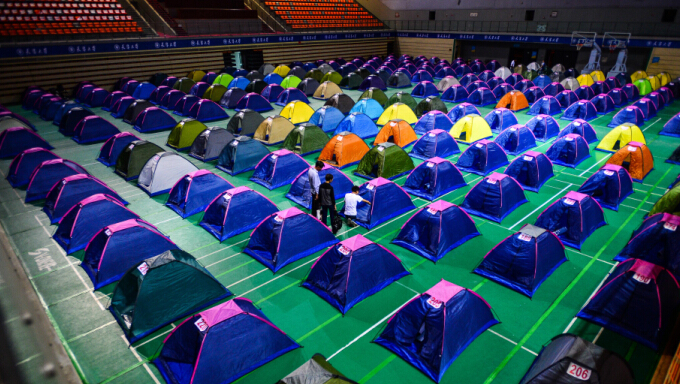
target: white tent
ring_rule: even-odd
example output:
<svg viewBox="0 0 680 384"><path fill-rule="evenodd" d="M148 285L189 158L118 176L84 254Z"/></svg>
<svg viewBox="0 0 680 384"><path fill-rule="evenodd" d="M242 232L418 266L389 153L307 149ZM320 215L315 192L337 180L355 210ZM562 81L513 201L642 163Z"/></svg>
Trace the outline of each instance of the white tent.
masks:
<svg viewBox="0 0 680 384"><path fill-rule="evenodd" d="M495 71L495 76L498 77L499 77L505 80L506 79L512 75L512 71L509 68L505 67L501 67Z"/></svg>
<svg viewBox="0 0 680 384"><path fill-rule="evenodd" d="M184 175L198 170L198 168L178 154L171 152L159 152L146 162L140 173L138 180L138 186L151 196L162 194L168 192Z"/></svg>

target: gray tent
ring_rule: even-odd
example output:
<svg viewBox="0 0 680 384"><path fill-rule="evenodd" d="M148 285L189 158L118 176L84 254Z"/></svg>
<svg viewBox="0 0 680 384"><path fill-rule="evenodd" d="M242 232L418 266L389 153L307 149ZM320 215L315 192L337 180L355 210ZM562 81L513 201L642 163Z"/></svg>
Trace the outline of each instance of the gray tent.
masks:
<svg viewBox="0 0 680 384"><path fill-rule="evenodd" d="M2 116L4 117L0 117L0 132L5 130L9 128L18 127L22 127L26 128L30 130L34 129L28 125L20 120L15 118L11 116Z"/></svg>
<svg viewBox="0 0 680 384"><path fill-rule="evenodd" d="M307 97L311 97L319 86L320 86L320 84L316 79L312 78L305 78L298 84L297 88L303 92Z"/></svg>
<svg viewBox="0 0 680 384"><path fill-rule="evenodd" d="M156 106L154 104L147 100L142 99L138 99L127 107L123 117L123 121L131 125L135 123L137 116L147 108Z"/></svg>
<svg viewBox="0 0 680 384"><path fill-rule="evenodd" d="M554 82L560 82L565 79L564 72L561 72L555 71L550 74L550 79Z"/></svg>
<svg viewBox="0 0 680 384"><path fill-rule="evenodd" d="M559 64L555 64L551 69L552 72L565 72L566 70L566 69L563 64L557 63Z"/></svg>
<svg viewBox="0 0 680 384"><path fill-rule="evenodd" d="M264 76L266 76L271 73L275 70L275 66L274 66L271 64L265 63L259 68L259 72Z"/></svg>
<svg viewBox="0 0 680 384"><path fill-rule="evenodd" d="M321 354L315 354L313 357L287 376L279 381L277 384L341 384L345 383L350 384L356 384L356 382L348 379L331 365Z"/></svg>
<svg viewBox="0 0 680 384"><path fill-rule="evenodd" d="M459 81L454 77L452 76L448 76L443 78L442 78L437 85L437 90L438 88L439 92L443 92L450 87L454 85L460 85Z"/></svg>
<svg viewBox="0 0 680 384"><path fill-rule="evenodd" d="M378 69L380 70L376 71L376 75L380 77L383 81L386 85L391 75L391 73L384 69Z"/></svg>
<svg viewBox="0 0 680 384"><path fill-rule="evenodd" d="M249 109L244 109L233 115L228 124L226 129L233 134L252 136L256 132L257 128L265 119L260 113Z"/></svg>
<svg viewBox="0 0 680 384"><path fill-rule="evenodd" d="M192 157L205 162L217 159L225 146L234 139L234 135L230 132L223 128L215 127L209 127L199 134L194 141L191 147L189 154Z"/></svg>
<svg viewBox="0 0 680 384"><path fill-rule="evenodd" d="M343 114L347 115L354 105L355 103L353 99L349 96L343 93L335 93L331 98L326 101L325 105L334 107L341 111Z"/></svg>
<svg viewBox="0 0 680 384"><path fill-rule="evenodd" d="M303 69L303 68L299 66L295 66L289 71L288 76L293 75L301 79L305 78L307 71Z"/></svg>
<svg viewBox="0 0 680 384"><path fill-rule="evenodd" d="M241 98L246 95L246 91L244 89L236 87L232 87L225 92L221 99L219 103L222 107L230 109L234 109Z"/></svg>
<svg viewBox="0 0 680 384"><path fill-rule="evenodd" d="M252 82L252 81L257 80L262 80L264 79L264 75L262 75L259 71L253 70L254 71L250 71L245 77Z"/></svg>
<svg viewBox="0 0 680 384"><path fill-rule="evenodd" d="M328 64L325 63L321 65L317 68L320 70L325 74L333 70L333 67L332 67Z"/></svg>
<svg viewBox="0 0 680 384"><path fill-rule="evenodd" d="M560 82L565 89L568 90L575 90L580 87L580 85L578 81L573 77L568 77Z"/></svg>
<svg viewBox="0 0 680 384"><path fill-rule="evenodd" d="M390 77L386 83L387 86L393 88L400 88L409 87L411 84L410 77L406 73L399 71L395 71Z"/></svg>
<svg viewBox="0 0 680 384"><path fill-rule="evenodd" d="M153 196L169 192L172 187L185 175L198 170L196 166L181 156L173 152L159 152L148 160L141 171L138 180L138 186L151 196Z"/></svg>

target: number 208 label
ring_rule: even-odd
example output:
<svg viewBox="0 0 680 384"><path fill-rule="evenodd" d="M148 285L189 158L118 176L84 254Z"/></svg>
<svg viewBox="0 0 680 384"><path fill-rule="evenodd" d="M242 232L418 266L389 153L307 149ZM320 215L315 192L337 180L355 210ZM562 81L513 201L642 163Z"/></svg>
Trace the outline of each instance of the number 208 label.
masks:
<svg viewBox="0 0 680 384"><path fill-rule="evenodd" d="M591 376L591 370L589 369L584 368L576 364L572 363L571 363L568 368L567 373L571 376L584 381L589 380Z"/></svg>

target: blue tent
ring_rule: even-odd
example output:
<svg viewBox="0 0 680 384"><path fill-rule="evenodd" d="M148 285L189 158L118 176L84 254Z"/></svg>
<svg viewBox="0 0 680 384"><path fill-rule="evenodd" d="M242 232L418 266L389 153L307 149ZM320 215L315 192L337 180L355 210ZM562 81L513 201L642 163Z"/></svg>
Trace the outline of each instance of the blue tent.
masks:
<svg viewBox="0 0 680 384"><path fill-rule="evenodd" d="M639 90L637 86L631 83L624 85L621 89L626 95L629 103L635 101L640 98L640 95Z"/></svg>
<svg viewBox="0 0 680 384"><path fill-rule="evenodd" d="M169 193L168 199L165 205L179 214L182 218L186 218L190 216L205 210L211 202L221 193L234 187L233 185L221 177L207 170L203 169L192 172L181 178L172 188Z"/></svg>
<svg viewBox="0 0 680 384"><path fill-rule="evenodd" d="M523 93L525 96L529 104L533 104L540 99L545 96L544 92L541 88L536 86L532 86L524 90Z"/></svg>
<svg viewBox="0 0 680 384"><path fill-rule="evenodd" d="M460 156L456 165L460 170L484 176L497 169L505 165L509 164L506 153L499 144L486 139L482 139L469 146Z"/></svg>
<svg viewBox="0 0 680 384"><path fill-rule="evenodd" d="M618 88L614 88L616 89L613 89L607 93L612 99L616 107L620 107L624 105L628 104L628 98L625 92Z"/></svg>
<svg viewBox="0 0 680 384"><path fill-rule="evenodd" d="M680 112L668 120L661 131L658 133L661 135L671 136L676 137L680 137Z"/></svg>
<svg viewBox="0 0 680 384"><path fill-rule="evenodd" d="M620 166L612 164L606 164L584 182L582 186L578 189L578 192L589 195L599 202L602 207L618 211L619 204L627 197L633 193L633 181L626 169Z"/></svg>
<svg viewBox="0 0 680 384"><path fill-rule="evenodd" d="M588 144L584 138L577 134L568 134L557 139L546 152L546 155L550 158L553 163L567 167L574 168L584 160L590 157Z"/></svg>
<svg viewBox="0 0 680 384"><path fill-rule="evenodd" d="M403 277L410 274L403 266L400 260L390 251L358 234L331 247L314 263L302 286L315 293L339 310L343 315L355 305Z"/></svg>
<svg viewBox="0 0 680 384"><path fill-rule="evenodd" d="M315 111L311 117L308 123L314 125L319 126L325 132L334 132L337 126L345 117L345 116L341 111L334 107L330 106L323 106Z"/></svg>
<svg viewBox="0 0 680 384"><path fill-rule="evenodd" d="M237 77L243 77L247 75L250 72L242 68L234 71L231 75L236 78Z"/></svg>
<svg viewBox="0 0 680 384"><path fill-rule="evenodd" d="M58 223L66 213L83 199L99 193L108 195L125 205L129 204L124 200L112 189L96 178L88 174L76 174L64 178L54 185L47 195L43 210L50 219L51 224Z"/></svg>
<svg viewBox="0 0 680 384"><path fill-rule="evenodd" d="M493 93L489 88L485 87L481 87L471 92L468 98L468 103L479 106L484 106L492 104L496 104L496 99Z"/></svg>
<svg viewBox="0 0 680 384"><path fill-rule="evenodd" d="M300 346L275 325L247 298L236 298L192 316L175 328L164 341L160 354L154 363L168 383L231 383L271 361ZM240 353L231 353L223 347L227 345Z"/></svg>
<svg viewBox="0 0 680 384"><path fill-rule="evenodd" d="M96 160L108 167L116 164L118 157L123 150L132 142L140 139L132 133L126 132L122 132L108 139L103 145L100 150L100 154Z"/></svg>
<svg viewBox="0 0 680 384"><path fill-rule="evenodd" d="M392 218L410 210L416 209L408 194L399 186L393 182L381 177L379 177L361 184L359 194L364 199L372 203L370 205L362 202L358 203L357 208L356 223L363 227L370 229ZM344 215L344 205L339 214Z"/></svg>
<svg viewBox="0 0 680 384"><path fill-rule="evenodd" d="M178 122L169 114L163 110L157 107L148 107L138 115L132 128L142 133L153 132L173 128Z"/></svg>
<svg viewBox="0 0 680 384"><path fill-rule="evenodd" d="M201 226L221 241L254 228L264 219L278 211L277 207L273 202L263 195L245 186L233 188L221 193L210 202L200 223Z"/></svg>
<svg viewBox="0 0 680 384"><path fill-rule="evenodd" d="M93 115L83 117L74 129L74 134L72 138L76 143L83 144L107 140L120 132L116 126L99 116Z"/></svg>
<svg viewBox="0 0 680 384"><path fill-rule="evenodd" d="M465 87L461 85L456 84L447 88L443 93L441 97L441 101L456 103L461 102L465 102L468 100L469 94Z"/></svg>
<svg viewBox="0 0 680 384"><path fill-rule="evenodd" d="M33 172L42 162L51 160L60 159L60 157L47 149L35 147L23 151L14 158L10 164L8 174L6 178L12 187L16 188L28 185L31 179Z"/></svg>
<svg viewBox="0 0 680 384"><path fill-rule="evenodd" d="M493 140L502 147L505 152L511 155L518 155L527 150L536 147L536 140L531 130L525 126L517 124L506 129L499 133L499 135Z"/></svg>
<svg viewBox="0 0 680 384"><path fill-rule="evenodd" d="M165 94L161 100L159 104L160 107L167 110L174 110L175 105L187 95L183 92L178 90L172 89Z"/></svg>
<svg viewBox="0 0 680 384"><path fill-rule="evenodd" d="M513 87L521 81L525 79L523 77L521 74L517 73L514 73L504 80L507 82L505 83L507 83L513 86Z"/></svg>
<svg viewBox="0 0 680 384"><path fill-rule="evenodd" d="M289 190L285 197L305 208L311 211L312 205L312 197L308 174L308 168L299 174L293 181ZM331 174L333 177L332 185L335 193L335 199L338 200L344 198L345 194L350 193L353 183L351 179L341 171L334 167L324 163L322 170L318 172L320 180L323 182L327 174Z"/></svg>
<svg viewBox="0 0 680 384"><path fill-rule="evenodd" d="M552 116L561 113L561 107L560 103L556 97L550 96L543 96L532 105L526 115L536 115L543 114Z"/></svg>
<svg viewBox="0 0 680 384"><path fill-rule="evenodd" d="M435 84L430 81L423 81L415 85L415 86L411 92L411 96L418 98L425 98L431 96L439 96L439 92Z"/></svg>
<svg viewBox="0 0 680 384"><path fill-rule="evenodd" d="M665 106L665 98L659 92L655 91L654 91L644 96L644 100L645 99L651 100L655 107L657 112L662 110Z"/></svg>
<svg viewBox="0 0 680 384"><path fill-rule="evenodd" d="M178 249L176 245L149 223L140 219L131 219L103 227L91 240L85 249L84 259L81 265L93 283L95 290L103 287L120 279L128 270L139 262L169 250Z"/></svg>
<svg viewBox="0 0 680 384"><path fill-rule="evenodd" d="M447 66L445 66L436 71L434 78L436 79L440 79L444 78L448 76L452 76L455 77L455 72L452 67Z"/></svg>
<svg viewBox="0 0 680 384"><path fill-rule="evenodd" d="M371 75L364 79L360 85L359 88L360 91L365 91L371 88L377 88L386 91L387 87L385 82L380 76L376 74L377 75Z"/></svg>
<svg viewBox="0 0 680 384"><path fill-rule="evenodd" d="M64 99L55 97L51 99L51 100L40 112L40 118L46 121L50 121L54 120L57 113L64 104L67 103Z"/></svg>
<svg viewBox="0 0 680 384"><path fill-rule="evenodd" d="M575 92L571 90L564 90L555 96L558 101L559 102L561 107L565 109L569 107L573 104L579 101L579 99Z"/></svg>
<svg viewBox="0 0 680 384"><path fill-rule="evenodd" d="M382 114L384 110L380 103L374 99L370 98L366 98L358 101L352 108L348 113L362 113L366 115L373 120L377 120Z"/></svg>
<svg viewBox="0 0 680 384"><path fill-rule="evenodd" d="M271 84L270 84L262 90L261 95L263 97L270 103L275 102L284 90L283 86L282 88L278 83L273 83Z"/></svg>
<svg viewBox="0 0 680 384"><path fill-rule="evenodd" d="M190 90L189 94L192 95L199 96L197 97L202 98L205 92L211 85L211 84L204 82L199 81L195 84L194 84Z"/></svg>
<svg viewBox="0 0 680 384"><path fill-rule="evenodd" d="M558 139L569 134L577 134L581 136L590 144L598 141L597 135L594 129L587 121L580 119L576 119L569 124L563 129L562 129L558 135Z"/></svg>
<svg viewBox="0 0 680 384"><path fill-rule="evenodd" d="M486 69L490 71L495 71L501 68L501 64L497 61L492 59L486 63Z"/></svg>
<svg viewBox="0 0 680 384"><path fill-rule="evenodd" d="M498 85L491 91L493 92L495 97L499 100L500 99L506 94L514 90L514 88L511 84L503 83Z"/></svg>
<svg viewBox="0 0 680 384"><path fill-rule="evenodd" d="M121 90L127 94L131 96L136 88L140 84L138 80L130 79L122 85Z"/></svg>
<svg viewBox="0 0 680 384"><path fill-rule="evenodd" d="M585 241L596 229L606 224L603 211L599 204L591 196L577 192L570 191L563 197L551 205L540 214L536 220L535 225L548 230L557 234L565 245L579 249Z"/></svg>
<svg viewBox="0 0 680 384"><path fill-rule="evenodd" d="M523 93L533 87L535 87L534 83L530 80L526 79L523 79L513 85L515 89ZM529 97L528 95L527 98ZM537 96L536 99L538 98Z"/></svg>
<svg viewBox="0 0 680 384"><path fill-rule="evenodd" d="M425 133L421 138L417 140L412 149L409 156L423 160L425 160L436 157L444 158L461 152L455 140L447 130L438 129L434 129Z"/></svg>
<svg viewBox="0 0 680 384"><path fill-rule="evenodd" d="M261 142L246 136L239 136L226 145L219 156L217 168L227 173L232 176L241 173L254 169L258 162L270 153L268 149Z"/></svg>
<svg viewBox="0 0 680 384"><path fill-rule="evenodd" d="M443 200L439 200L422 208L411 217L402 227L392 243L407 249L434 262L436 262L452 250L473 238L480 235L474 222L466 212L456 205Z"/></svg>
<svg viewBox="0 0 680 384"><path fill-rule="evenodd" d="M644 115L642 111L639 107L633 106L627 106L619 111L612 119L610 123L607 126L611 128L614 128L625 123L630 123L639 127L644 126Z"/></svg>
<svg viewBox="0 0 680 384"><path fill-rule="evenodd" d="M667 213L658 213L646 218L639 228L634 231L629 241L614 259L617 261L624 261L630 258L640 259L649 262L667 269L677 277L680 273L680 231L677 231L677 227L680 226L680 217Z"/></svg>
<svg viewBox="0 0 680 384"><path fill-rule="evenodd" d="M309 71L313 69L317 68L317 66L316 64L311 62L306 62L302 67L304 70Z"/></svg>
<svg viewBox="0 0 680 384"><path fill-rule="evenodd" d="M379 130L373 120L367 115L363 113L355 113L351 113L342 120L335 128L334 135L344 132L348 132L353 133L363 139L376 136L379 132Z"/></svg>
<svg viewBox="0 0 680 384"><path fill-rule="evenodd" d="M109 94L109 92L102 88L95 88L91 92L86 99L84 104L89 107L99 107L103 106L105 101Z"/></svg>
<svg viewBox="0 0 680 384"><path fill-rule="evenodd" d="M217 73L213 72L206 72L206 74L202 77L200 81L203 82L210 84L213 84L218 75Z"/></svg>
<svg viewBox="0 0 680 384"><path fill-rule="evenodd" d="M474 82L479 80L478 76L472 73L468 73L459 78L459 82L462 86L466 87L470 84Z"/></svg>
<svg viewBox="0 0 680 384"><path fill-rule="evenodd" d="M512 111L506 108L497 108L488 113L484 118L489 125L493 133L498 133L513 125L518 124L518 120Z"/></svg>
<svg viewBox="0 0 680 384"><path fill-rule="evenodd" d="M456 189L463 187L467 185L460 171L449 161L438 157L434 157L425 161L412 170L405 182L403 188L409 194L428 200L432 201Z"/></svg>
<svg viewBox="0 0 680 384"><path fill-rule="evenodd" d="M605 82L601 81L596 81L590 86L593 91L595 95L604 94L608 93L610 89L610 87Z"/></svg>
<svg viewBox="0 0 680 384"><path fill-rule="evenodd" d="M474 272L478 274L527 296L532 297L543 282L563 263L567 260L564 247L558 237L554 233L527 223L517 232L502 241L486 254L483 260Z"/></svg>
<svg viewBox="0 0 680 384"><path fill-rule="evenodd" d="M564 86L561 83L557 82L553 82L543 87L543 91L545 95L556 96L565 90Z"/></svg>
<svg viewBox="0 0 680 384"><path fill-rule="evenodd" d="M149 101L156 105L160 105L162 99L172 88L168 86L158 86L152 93L149 98Z"/></svg>
<svg viewBox="0 0 680 384"><path fill-rule="evenodd" d="M446 114L440 111L436 110L432 110L422 115L422 117L416 123L414 127L414 132L417 134L422 135L428 132L436 129L448 131L452 128L453 124L449 118Z"/></svg>
<svg viewBox="0 0 680 384"><path fill-rule="evenodd" d="M642 111L645 121L649 120L657 115L657 108L651 100L645 97L638 100L631 105L638 108Z"/></svg>
<svg viewBox="0 0 680 384"><path fill-rule="evenodd" d="M481 80L477 80L470 83L466 86L467 91L471 94L475 91L481 88L486 88L491 89L491 87L485 82Z"/></svg>
<svg viewBox="0 0 680 384"><path fill-rule="evenodd" d="M38 135L31 130L24 127L14 127L6 129L0 133L0 158L13 158L26 150L32 148L36 148L53 149L53 147Z"/></svg>
<svg viewBox="0 0 680 384"><path fill-rule="evenodd" d="M58 227L53 236L54 240L62 247L67 254L73 253L83 249L87 246L92 238L105 227L124 221L132 219L138 219L139 216L125 207L120 201L106 194L95 194L80 201L65 215L60 222Z"/></svg>
<svg viewBox="0 0 680 384"><path fill-rule="evenodd" d="M195 95L186 94L179 100L175 104L173 108L173 114L181 116L188 116L190 111L194 104L198 102L201 98Z"/></svg>
<svg viewBox="0 0 680 384"><path fill-rule="evenodd" d="M422 69L420 69L415 72L411 78L411 82L414 83L419 83L425 81L433 82L433 78L431 74L427 71Z"/></svg>
<svg viewBox="0 0 680 384"><path fill-rule="evenodd" d="M590 86L584 85L585 86L581 86L574 91L580 100L591 100L596 94L592 88Z"/></svg>
<svg viewBox="0 0 680 384"><path fill-rule="evenodd" d="M51 160L46 160L36 167L30 177L30 180L27 186L25 203L46 198L53 186L62 179L68 176L79 174L87 174L86 170L78 164L69 160L59 158Z"/></svg>
<svg viewBox="0 0 680 384"><path fill-rule="evenodd" d="M286 149L281 149L270 153L263 157L255 167L254 172L250 180L271 190L291 183L299 173L307 169L309 165L302 157Z"/></svg>
<svg viewBox="0 0 680 384"><path fill-rule="evenodd" d="M560 130L559 124L557 122L553 117L549 115L541 114L531 119L527 122L525 126L530 129L533 133L537 141L544 142L558 135Z"/></svg>
<svg viewBox="0 0 680 384"><path fill-rule="evenodd" d="M504 218L521 205L528 202L521 186L516 180L505 174L493 173L477 183L467 194L461 206L467 213L485 218L500 223Z"/></svg>
<svg viewBox="0 0 680 384"><path fill-rule="evenodd" d="M655 92L650 93L647 97L653 96L657 93L658 93L663 102L661 103L664 107L673 103L674 99L675 99L674 95L677 91L678 92L678 96L680 96L680 91L676 89L677 90L673 91L669 88L667 86L661 87Z"/></svg>
<svg viewBox="0 0 680 384"><path fill-rule="evenodd" d="M263 220L252 233L244 252L275 272L287 265L339 242L327 226L314 217L301 211L297 208L293 207L288 209L274 213ZM304 237L305 241L299 241Z"/></svg>
<svg viewBox="0 0 680 384"><path fill-rule="evenodd" d="M210 100L202 99L193 105L187 117L191 117L201 122L207 122L225 119L229 117L225 110L218 104Z"/></svg>
<svg viewBox="0 0 680 384"><path fill-rule="evenodd" d="M283 80L283 77L275 73L271 73L264 77L264 81L269 84L275 84L280 85Z"/></svg>
<svg viewBox="0 0 680 384"><path fill-rule="evenodd" d="M152 93L156 88L157 87L148 82L141 82L135 89L131 96L135 98L136 99L142 99L149 100Z"/></svg>
<svg viewBox="0 0 680 384"><path fill-rule="evenodd" d="M263 112L273 110L273 108L270 104L265 97L257 93L252 92L244 95L239 100L234 106L235 111L240 111L246 109L253 110L259 112Z"/></svg>
<svg viewBox="0 0 680 384"><path fill-rule="evenodd" d="M593 103L589 101L585 100L581 100L572 104L566 109L560 119L569 120L582 119L588 121L593 119L597 117L597 109Z"/></svg>
<svg viewBox="0 0 680 384"><path fill-rule="evenodd" d="M605 114L615 110L616 106L612 98L606 94L599 94L591 100L596 109L598 114Z"/></svg>
<svg viewBox="0 0 680 384"><path fill-rule="evenodd" d="M455 72L457 77L463 77L468 74L472 74L472 71L470 67L465 64L462 64L460 65L454 69Z"/></svg>
<svg viewBox="0 0 680 384"><path fill-rule="evenodd" d="M580 312L576 316L596 324L652 349L658 351L665 345L676 321L676 312L680 299L680 287L675 277L667 269L642 260L630 259L618 265L609 275L602 286Z"/></svg>
<svg viewBox="0 0 680 384"><path fill-rule="evenodd" d="M483 81L486 82L490 79L495 77L495 75L494 71L490 70L486 69L488 70L485 70L479 74L478 78Z"/></svg>
<svg viewBox="0 0 680 384"><path fill-rule="evenodd" d="M83 105L89 95L97 86L93 84L85 84L80 87L75 95L75 100ZM29 104L29 110L34 108L41 98L50 93L45 92L34 100L31 98L27 98L26 102L30 100L34 102ZM36 95L35 93L32 95Z"/></svg>
<svg viewBox="0 0 680 384"><path fill-rule="evenodd" d="M481 116L479 110L473 105L469 103L465 102L455 106L449 111L447 115L454 124L463 117L468 115L473 114Z"/></svg>
<svg viewBox="0 0 680 384"><path fill-rule="evenodd" d="M550 77L544 74L541 74L533 80L534 84L539 87L543 89L544 88L548 85L552 83L552 81Z"/></svg>
<svg viewBox="0 0 680 384"><path fill-rule="evenodd" d="M174 76L168 76L162 81L160 85L163 86L168 86L172 88L174 85L178 80L178 78Z"/></svg>
<svg viewBox="0 0 680 384"><path fill-rule="evenodd" d="M275 104L281 106L285 106L289 103L295 101L301 101L305 103L305 104L309 104L309 101L305 94L300 90L296 88L288 88L281 93L278 98Z"/></svg>
<svg viewBox="0 0 680 384"><path fill-rule="evenodd" d="M479 62L474 62L470 67L473 73L477 74L481 74L482 72L486 70L486 68L483 62L477 61Z"/></svg>
<svg viewBox="0 0 680 384"><path fill-rule="evenodd" d="M220 105L225 108L232 109L236 108L238 103L246 94L245 90L237 87L233 87L228 89L225 93L220 100Z"/></svg>
<svg viewBox="0 0 680 384"><path fill-rule="evenodd" d="M39 88L33 89L29 91L23 96L22 101L22 108L26 110L32 110L35 103L42 95L47 93L47 92Z"/></svg>
<svg viewBox="0 0 680 384"><path fill-rule="evenodd" d="M609 77L605 79L604 83L608 86L610 90L612 90L616 88L620 88L621 87L621 83L620 79L614 76L615 77Z"/></svg>
<svg viewBox="0 0 680 384"><path fill-rule="evenodd" d="M488 303L475 292L443 280L427 291L409 302L390 319L382 332L374 341L391 351L421 371L438 384L441 381L450 365L480 335L490 327L498 323Z"/></svg>
<svg viewBox="0 0 680 384"><path fill-rule="evenodd" d="M485 81L487 82L488 88L489 88L493 90L494 89L499 85L504 83L504 81L502 78L498 77L493 77Z"/></svg>
<svg viewBox="0 0 680 384"><path fill-rule="evenodd" d="M228 89L235 88L233 87L239 88L245 90L249 83L250 85L250 80L242 76L235 76L233 80L231 81L227 87Z"/></svg>
<svg viewBox="0 0 680 384"><path fill-rule="evenodd" d="M111 115L115 118L123 118L124 115L129 106L133 104L137 100L130 96L124 96L117 101L111 108ZM167 96L171 93L169 92L166 96Z"/></svg>
<svg viewBox="0 0 680 384"><path fill-rule="evenodd" d="M527 152L513 160L507 168L504 173L510 176L518 182L524 190L528 190L534 192L538 192L545 182L554 176L552 163L548 157L542 153L534 151L527 151Z"/></svg>
<svg viewBox="0 0 680 384"><path fill-rule="evenodd" d="M63 116L61 121L59 125L59 132L66 136L73 136L77 125L84 117L96 115L89 110L85 108L72 108Z"/></svg>

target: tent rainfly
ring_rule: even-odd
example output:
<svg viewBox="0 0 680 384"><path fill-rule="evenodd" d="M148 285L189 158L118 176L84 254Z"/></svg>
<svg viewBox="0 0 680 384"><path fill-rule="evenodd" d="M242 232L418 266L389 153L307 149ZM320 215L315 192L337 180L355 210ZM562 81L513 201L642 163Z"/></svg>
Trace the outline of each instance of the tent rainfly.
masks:
<svg viewBox="0 0 680 384"><path fill-rule="evenodd" d="M357 208L356 223L363 227L370 229L392 218L410 210L415 209L415 206L406 192L399 186L393 182L379 176L378 178L368 181L360 186L359 196L372 203L370 205L362 202L358 203ZM339 214L344 216L344 205Z"/></svg>
<svg viewBox="0 0 680 384"><path fill-rule="evenodd" d="M552 204L541 213L536 220L535 225L548 230L557 234L565 245L578 249L580 249L585 240L598 228L607 224L605 220L603 211L598 202L588 195L574 191L570 191L563 197Z"/></svg>
<svg viewBox="0 0 680 384"><path fill-rule="evenodd" d="M195 171L187 174L178 181L172 188L169 193L168 199L165 205L179 214L183 219L202 211L221 193L233 187L233 185L218 175L204 169Z"/></svg>

